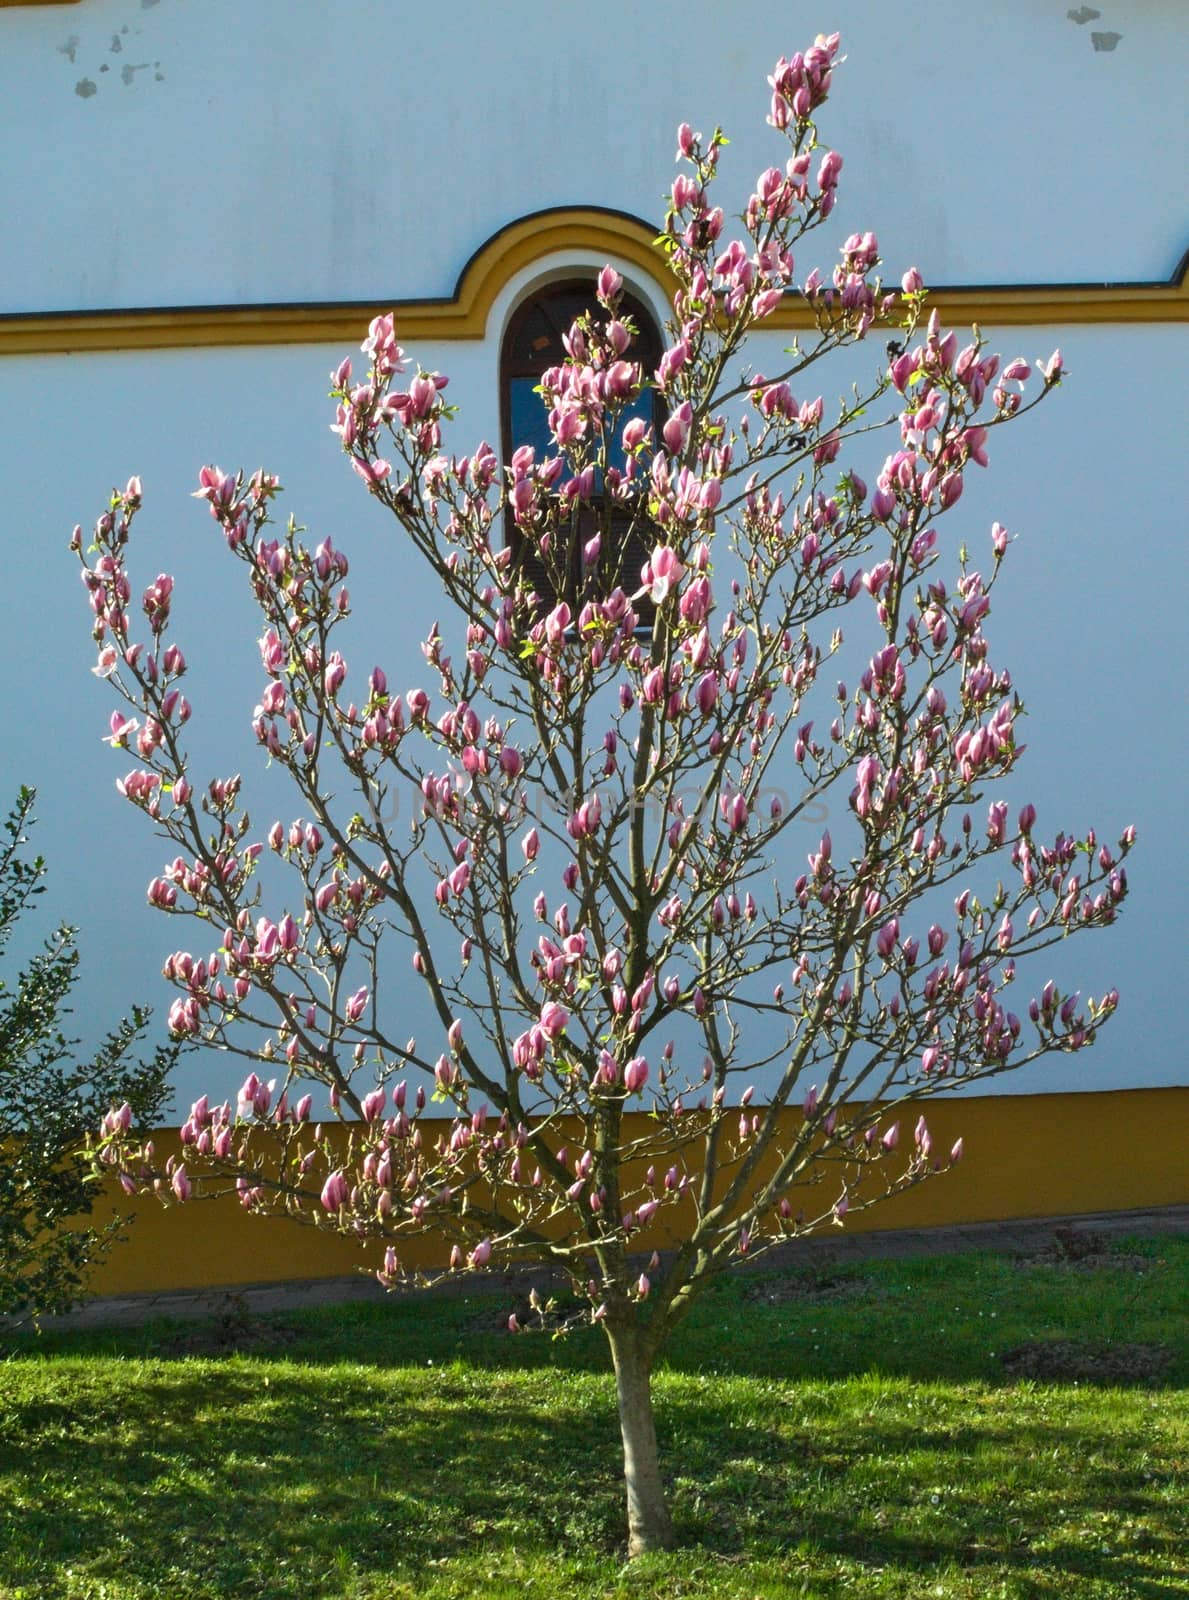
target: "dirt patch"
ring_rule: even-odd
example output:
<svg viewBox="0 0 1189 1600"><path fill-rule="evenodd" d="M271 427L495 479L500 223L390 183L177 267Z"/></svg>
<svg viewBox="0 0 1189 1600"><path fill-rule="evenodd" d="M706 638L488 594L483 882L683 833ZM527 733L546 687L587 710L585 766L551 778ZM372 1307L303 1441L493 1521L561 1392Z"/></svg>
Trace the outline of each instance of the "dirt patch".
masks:
<svg viewBox="0 0 1189 1600"><path fill-rule="evenodd" d="M879 1285L865 1278L792 1275L760 1279L746 1284L744 1288L744 1297L749 1303L773 1306L792 1303L807 1304L831 1303L876 1298L884 1292Z"/></svg>
<svg viewBox="0 0 1189 1600"><path fill-rule="evenodd" d="M1163 1379L1173 1359L1173 1351L1163 1345L1114 1343L1084 1344L1066 1340L1041 1340L1026 1343L1005 1352L999 1357L1004 1370L1011 1378L1060 1383L1085 1382L1103 1386L1126 1386L1158 1383Z"/></svg>
<svg viewBox="0 0 1189 1600"><path fill-rule="evenodd" d="M1108 1269L1124 1272L1143 1273L1154 1264L1151 1257L1111 1250L1109 1236L1093 1231L1062 1227L1054 1230L1050 1238L1033 1251L1017 1257L1019 1267L1055 1267L1083 1271Z"/></svg>
<svg viewBox="0 0 1189 1600"><path fill-rule="evenodd" d="M264 1354L289 1346L299 1335L298 1328L272 1318L253 1315L242 1296L229 1295L212 1320L177 1333L162 1342L161 1351L169 1356L223 1356L235 1353Z"/></svg>

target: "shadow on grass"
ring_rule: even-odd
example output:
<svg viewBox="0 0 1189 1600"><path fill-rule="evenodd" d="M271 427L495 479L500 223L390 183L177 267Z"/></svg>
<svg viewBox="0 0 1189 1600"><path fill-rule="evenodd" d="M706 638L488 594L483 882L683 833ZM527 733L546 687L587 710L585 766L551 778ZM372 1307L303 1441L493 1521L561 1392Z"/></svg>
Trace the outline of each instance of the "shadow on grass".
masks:
<svg viewBox="0 0 1189 1600"><path fill-rule="evenodd" d="M874 1371L895 1377L1008 1384L1031 1378L1044 1382L1098 1382L1111 1387L1174 1388L1189 1381L1189 1349L1182 1310L1189 1299L1189 1238L1120 1242L1118 1266L1074 1271L988 1254L882 1262L804 1273L729 1275L703 1297L666 1348L664 1367L679 1372L838 1380ZM436 1365L458 1360L493 1373L544 1369L602 1373L609 1369L605 1341L598 1330L578 1329L561 1342L541 1334L509 1336L506 1323L517 1297L477 1280L473 1295L363 1302L266 1317L232 1311L209 1325L150 1323L141 1328L25 1336L9 1348L40 1354L106 1354L166 1359L241 1352L259 1359L326 1364L349 1362L381 1368Z"/></svg>
<svg viewBox="0 0 1189 1600"><path fill-rule="evenodd" d="M459 1363L421 1375L234 1359L229 1361L24 1363L25 1392L0 1398L0 1583L50 1597L52 1572L78 1567L95 1583L134 1580L138 1595L158 1581L174 1592L265 1597L345 1592L346 1579L419 1571L491 1546L598 1561L622 1554L621 1464L611 1382L604 1376L506 1372ZM1071 1574L1108 1577L1134 1595L1158 1594L1151 1575L1176 1571L1175 1427L1157 1428L1138 1412L1070 1404L1060 1391L1030 1391L1006 1414L995 1392L975 1386L915 1386L875 1377L830 1383L706 1377L668 1371L657 1382L661 1443L680 1540L715 1555L870 1567L1027 1571L1035 1595L1062 1594ZM1102 1508L1143 1525L1143 1548L1103 1553Z"/></svg>

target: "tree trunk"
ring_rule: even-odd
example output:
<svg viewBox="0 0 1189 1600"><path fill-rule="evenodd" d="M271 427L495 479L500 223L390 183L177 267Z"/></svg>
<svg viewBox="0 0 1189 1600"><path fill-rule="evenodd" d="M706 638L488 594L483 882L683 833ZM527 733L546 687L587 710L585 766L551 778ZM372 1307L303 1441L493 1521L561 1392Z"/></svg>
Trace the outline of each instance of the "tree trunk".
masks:
<svg viewBox="0 0 1189 1600"><path fill-rule="evenodd" d="M630 1558L649 1551L669 1549L673 1544L673 1530L660 1475L657 1444L650 1389L650 1366L640 1347L638 1329L628 1326L606 1327L614 1363L623 1449L628 1521L628 1553Z"/></svg>

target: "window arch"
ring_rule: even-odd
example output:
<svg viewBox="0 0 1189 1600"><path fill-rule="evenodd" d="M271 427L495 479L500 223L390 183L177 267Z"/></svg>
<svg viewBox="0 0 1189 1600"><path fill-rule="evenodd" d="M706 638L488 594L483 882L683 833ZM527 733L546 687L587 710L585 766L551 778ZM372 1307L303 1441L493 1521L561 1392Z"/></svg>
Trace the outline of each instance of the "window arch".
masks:
<svg viewBox="0 0 1189 1600"><path fill-rule="evenodd" d="M545 370L566 360L563 338L577 317L597 306L593 271L588 278L566 277L537 286L518 303L507 324L500 348L500 418L504 461L520 446L533 445L538 460L557 452L550 436L546 409L536 389ZM601 530L603 550L599 565L599 583L604 592L619 584L630 594L640 587L639 571L653 548L644 524L641 494L623 502L603 502L581 507L574 518L564 588L554 585L540 557L529 549L508 508L506 524L506 539L526 577L548 608L564 597L573 605L579 599L583 580L581 547L597 530ZM620 318L630 318L637 332L629 355L649 376L658 366L664 345L657 320L641 298L625 290L620 304ZM647 421L658 435L662 416L656 391L650 386L622 413L614 442L610 442L608 466L623 468L621 437L623 426L635 415ZM642 625L651 625L652 608L644 601L635 605Z"/></svg>

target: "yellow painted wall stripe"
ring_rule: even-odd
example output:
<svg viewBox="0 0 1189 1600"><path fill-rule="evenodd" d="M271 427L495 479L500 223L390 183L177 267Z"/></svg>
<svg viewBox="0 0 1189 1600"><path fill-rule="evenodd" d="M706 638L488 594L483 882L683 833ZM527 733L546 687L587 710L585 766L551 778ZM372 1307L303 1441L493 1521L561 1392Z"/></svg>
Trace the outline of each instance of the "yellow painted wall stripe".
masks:
<svg viewBox="0 0 1189 1600"><path fill-rule="evenodd" d="M644 273L670 295L674 286L664 260L653 244L654 230L635 217L596 208L561 208L525 217L500 230L479 249L464 268L453 295L446 299L1 314L0 356L283 344L356 344L372 316L394 310L401 341L476 340L485 337L490 309L503 287L521 270L570 249L588 252L598 258L613 256ZM1017 325L1169 322L1189 321L1189 255L1168 283L1082 284L935 288L929 300L945 321L958 324ZM814 325L802 300L790 295L764 326L793 332Z"/></svg>
<svg viewBox="0 0 1189 1600"><path fill-rule="evenodd" d="M868 1230L1137 1209L1185 1202L1189 1197L1186 1168L1189 1087L1027 1096L997 1096L935 1101L925 1108L936 1148L947 1151L960 1134L967 1152L961 1165L898 1197L849 1218L848 1229ZM140 1201L127 1239L92 1278L92 1291L103 1294L218 1287L349 1274L378 1256L378 1245L369 1259L359 1245L323 1230L280 1219L249 1216L231 1197L165 1208L155 1201ZM399 1244L403 1262L414 1268L445 1265L441 1241L428 1236ZM642 1249L663 1248L672 1241L658 1229L639 1242ZM176 1134L167 1132L156 1139L161 1159L177 1149ZM128 1202L113 1197L111 1214L126 1214Z"/></svg>

